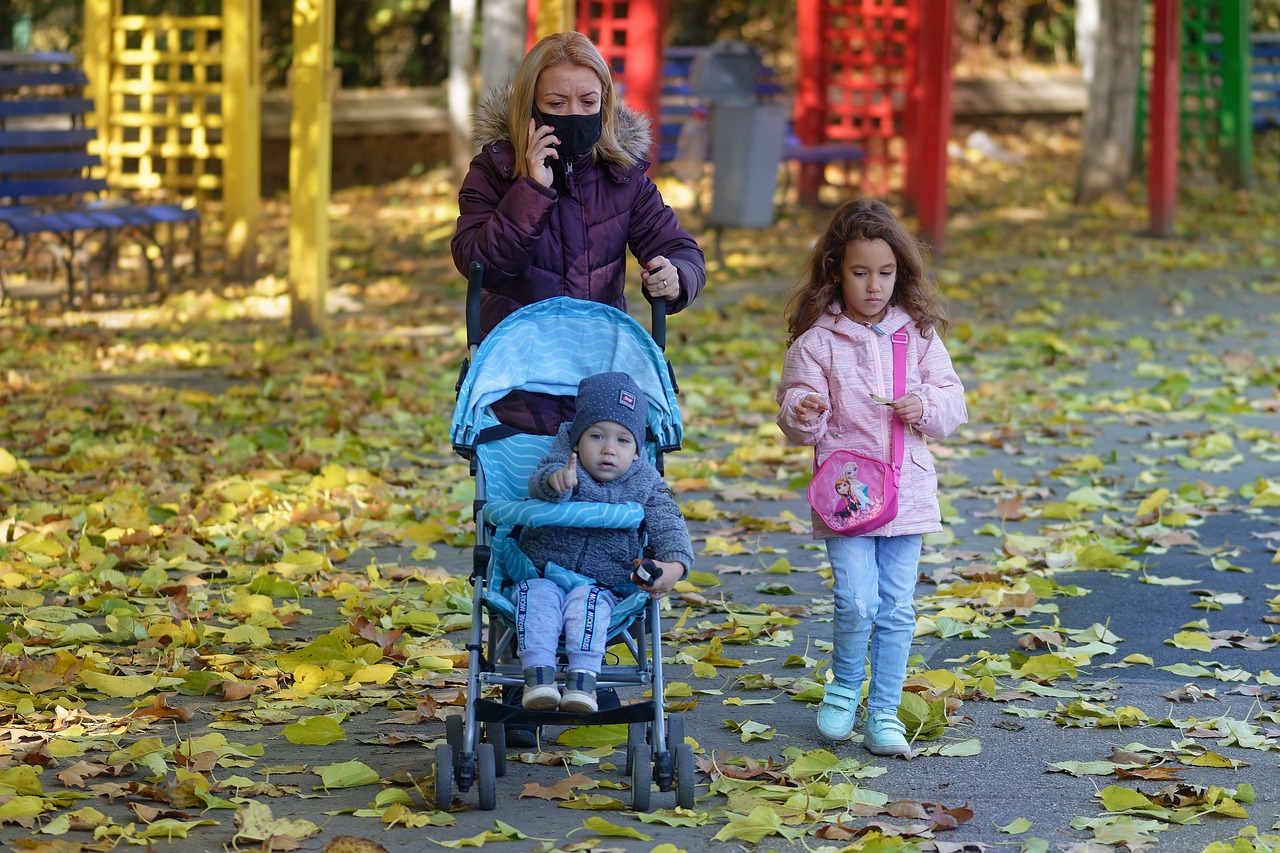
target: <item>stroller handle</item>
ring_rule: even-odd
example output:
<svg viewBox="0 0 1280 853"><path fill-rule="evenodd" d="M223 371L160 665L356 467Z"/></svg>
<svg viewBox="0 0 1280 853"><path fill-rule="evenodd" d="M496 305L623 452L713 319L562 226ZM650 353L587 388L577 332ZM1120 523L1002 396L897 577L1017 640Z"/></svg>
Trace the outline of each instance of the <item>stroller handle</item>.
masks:
<svg viewBox="0 0 1280 853"><path fill-rule="evenodd" d="M646 292L645 297L651 306L651 334L660 351L665 351L666 321L666 300L653 297Z"/></svg>
<svg viewBox="0 0 1280 853"><path fill-rule="evenodd" d="M484 268L483 262L478 261L472 261L469 266L465 311L468 347L472 355L480 344L481 334L480 301Z"/></svg>
<svg viewBox="0 0 1280 853"><path fill-rule="evenodd" d="M470 262L468 278L465 311L468 347L473 356L481 341L480 301L484 269L483 263L479 260ZM651 309L651 335L659 349L665 352L666 322L665 300L652 298L646 292L645 297L649 301Z"/></svg>

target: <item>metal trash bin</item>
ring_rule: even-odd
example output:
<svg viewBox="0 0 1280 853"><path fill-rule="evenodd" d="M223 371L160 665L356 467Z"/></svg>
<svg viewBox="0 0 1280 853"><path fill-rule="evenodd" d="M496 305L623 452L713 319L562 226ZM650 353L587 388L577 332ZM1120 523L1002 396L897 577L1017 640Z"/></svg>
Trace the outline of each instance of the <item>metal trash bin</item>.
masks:
<svg viewBox="0 0 1280 853"><path fill-rule="evenodd" d="M691 86L694 96L709 104L710 161L713 169L712 202L706 223L711 226L755 228L772 225L774 217L774 197L786 126L786 110L784 104L763 102L757 97L755 87L761 64L756 50L745 42L721 41L711 45L698 56L691 70Z"/></svg>

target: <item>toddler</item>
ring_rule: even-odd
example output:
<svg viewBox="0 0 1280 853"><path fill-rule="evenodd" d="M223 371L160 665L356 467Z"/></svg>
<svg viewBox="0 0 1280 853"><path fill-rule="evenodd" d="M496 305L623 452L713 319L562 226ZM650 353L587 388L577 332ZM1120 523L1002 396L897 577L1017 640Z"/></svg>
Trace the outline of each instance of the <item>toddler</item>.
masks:
<svg viewBox="0 0 1280 853"><path fill-rule="evenodd" d="M595 687L605 651L612 608L637 584L656 599L665 596L686 576L693 563L692 543L682 516L666 484L643 452L647 419L647 400L638 385L624 372L590 375L579 383L574 421L560 427L550 451L529 477L529 497L549 501L639 502L644 511L645 550L661 573L649 582L635 578L635 564L644 544L640 531L559 527L525 528L519 544L541 572L551 563L581 575L583 582L568 590L544 576L520 582L516 589L518 650L525 681L522 702L524 708L584 713L598 710ZM563 694L555 681L558 641L563 631L568 668Z"/></svg>

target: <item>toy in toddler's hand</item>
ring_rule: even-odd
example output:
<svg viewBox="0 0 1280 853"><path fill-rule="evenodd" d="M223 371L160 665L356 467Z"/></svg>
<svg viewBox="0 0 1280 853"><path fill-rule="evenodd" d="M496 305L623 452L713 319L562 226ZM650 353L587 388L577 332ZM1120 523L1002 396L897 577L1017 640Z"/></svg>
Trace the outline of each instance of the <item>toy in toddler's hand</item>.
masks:
<svg viewBox="0 0 1280 853"><path fill-rule="evenodd" d="M647 592L651 598L660 599L672 593L675 587L687 574L687 567L679 561L665 561L654 559L638 559L633 559L632 580L643 592Z"/></svg>
<svg viewBox="0 0 1280 853"><path fill-rule="evenodd" d="M634 560L636 567L633 573L633 580L638 586L651 587L657 579L661 577L663 573L662 567L657 565L653 560Z"/></svg>

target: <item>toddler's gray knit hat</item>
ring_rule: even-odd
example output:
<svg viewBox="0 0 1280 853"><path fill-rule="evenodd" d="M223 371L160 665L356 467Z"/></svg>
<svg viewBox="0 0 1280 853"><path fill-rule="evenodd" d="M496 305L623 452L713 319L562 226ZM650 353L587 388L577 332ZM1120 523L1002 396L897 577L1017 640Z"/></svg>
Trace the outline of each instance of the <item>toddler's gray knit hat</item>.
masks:
<svg viewBox="0 0 1280 853"><path fill-rule="evenodd" d="M621 372L611 372L592 375L580 380L576 401L576 413L571 426L570 437L571 447L576 447L581 436L593 424L603 421L613 421L627 428L634 436L638 446L642 446L645 440L648 409L645 395L636 383L628 374Z"/></svg>

